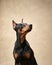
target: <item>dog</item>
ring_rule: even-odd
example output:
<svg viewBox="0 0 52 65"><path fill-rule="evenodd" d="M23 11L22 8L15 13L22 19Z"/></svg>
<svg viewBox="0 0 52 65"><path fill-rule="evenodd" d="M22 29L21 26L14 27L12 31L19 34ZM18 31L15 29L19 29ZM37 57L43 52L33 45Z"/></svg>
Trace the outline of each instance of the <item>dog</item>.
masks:
<svg viewBox="0 0 52 65"><path fill-rule="evenodd" d="M26 39L27 32L28 34L32 29L32 24L23 23L23 18L21 23L16 23L13 19L12 22L13 28L16 32L16 37L17 37L14 48L13 52L13 56L15 60L15 65L28 65L26 64L31 65L38 65L34 56L34 53L27 40Z"/></svg>

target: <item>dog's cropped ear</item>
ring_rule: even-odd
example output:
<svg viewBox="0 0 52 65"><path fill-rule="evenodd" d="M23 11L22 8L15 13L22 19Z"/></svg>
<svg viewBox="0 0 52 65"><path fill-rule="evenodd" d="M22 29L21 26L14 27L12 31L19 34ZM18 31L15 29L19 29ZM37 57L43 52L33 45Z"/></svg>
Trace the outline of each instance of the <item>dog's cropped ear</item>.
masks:
<svg viewBox="0 0 52 65"><path fill-rule="evenodd" d="M15 29L16 25L16 23L13 19L12 21L13 29Z"/></svg>

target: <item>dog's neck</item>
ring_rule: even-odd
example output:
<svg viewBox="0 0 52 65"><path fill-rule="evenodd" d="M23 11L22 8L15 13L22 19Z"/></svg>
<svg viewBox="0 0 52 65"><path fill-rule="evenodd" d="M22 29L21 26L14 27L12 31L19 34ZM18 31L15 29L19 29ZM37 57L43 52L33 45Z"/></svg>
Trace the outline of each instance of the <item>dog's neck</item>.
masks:
<svg viewBox="0 0 52 65"><path fill-rule="evenodd" d="M21 43L23 43L26 38L26 36L27 32L22 33L20 32L16 32L18 42Z"/></svg>

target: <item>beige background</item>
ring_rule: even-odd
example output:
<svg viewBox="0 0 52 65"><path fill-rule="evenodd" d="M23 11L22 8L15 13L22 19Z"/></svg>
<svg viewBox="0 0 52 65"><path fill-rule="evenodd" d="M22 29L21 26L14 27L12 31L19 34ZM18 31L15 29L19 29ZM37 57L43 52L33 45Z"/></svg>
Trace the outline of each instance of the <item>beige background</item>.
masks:
<svg viewBox="0 0 52 65"><path fill-rule="evenodd" d="M24 22L28 23L32 23L33 24L33 28L31 32L29 34L28 32L27 39L29 42L31 46L34 51L36 59L39 65L52 65L52 0L0 0L0 65L14 65L14 61L12 53L13 51L14 43L16 39L15 32L12 27L12 20L15 20L17 23L20 22L22 18L24 18Z"/></svg>

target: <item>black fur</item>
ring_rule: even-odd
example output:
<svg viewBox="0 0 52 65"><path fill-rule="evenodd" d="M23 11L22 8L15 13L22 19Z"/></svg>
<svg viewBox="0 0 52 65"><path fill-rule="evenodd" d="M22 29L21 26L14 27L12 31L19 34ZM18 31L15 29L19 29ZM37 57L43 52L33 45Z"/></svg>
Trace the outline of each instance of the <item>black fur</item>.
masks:
<svg viewBox="0 0 52 65"><path fill-rule="evenodd" d="M34 56L34 53L29 44L27 40L26 41L26 37L25 39L23 43L24 44L21 44L20 39L20 34L18 33L18 29L22 30L21 29L27 24L16 24L16 26L14 30L16 31L16 35L17 37L14 48L13 52L14 54L14 52L19 54L19 58L15 59L15 64L16 65L16 63L18 63L19 61L20 65L28 65L26 64L31 65L38 65ZM27 52L31 53L30 54L30 58L28 59L24 57L24 54ZM32 24L29 25L30 29L27 31L30 32L32 28Z"/></svg>

